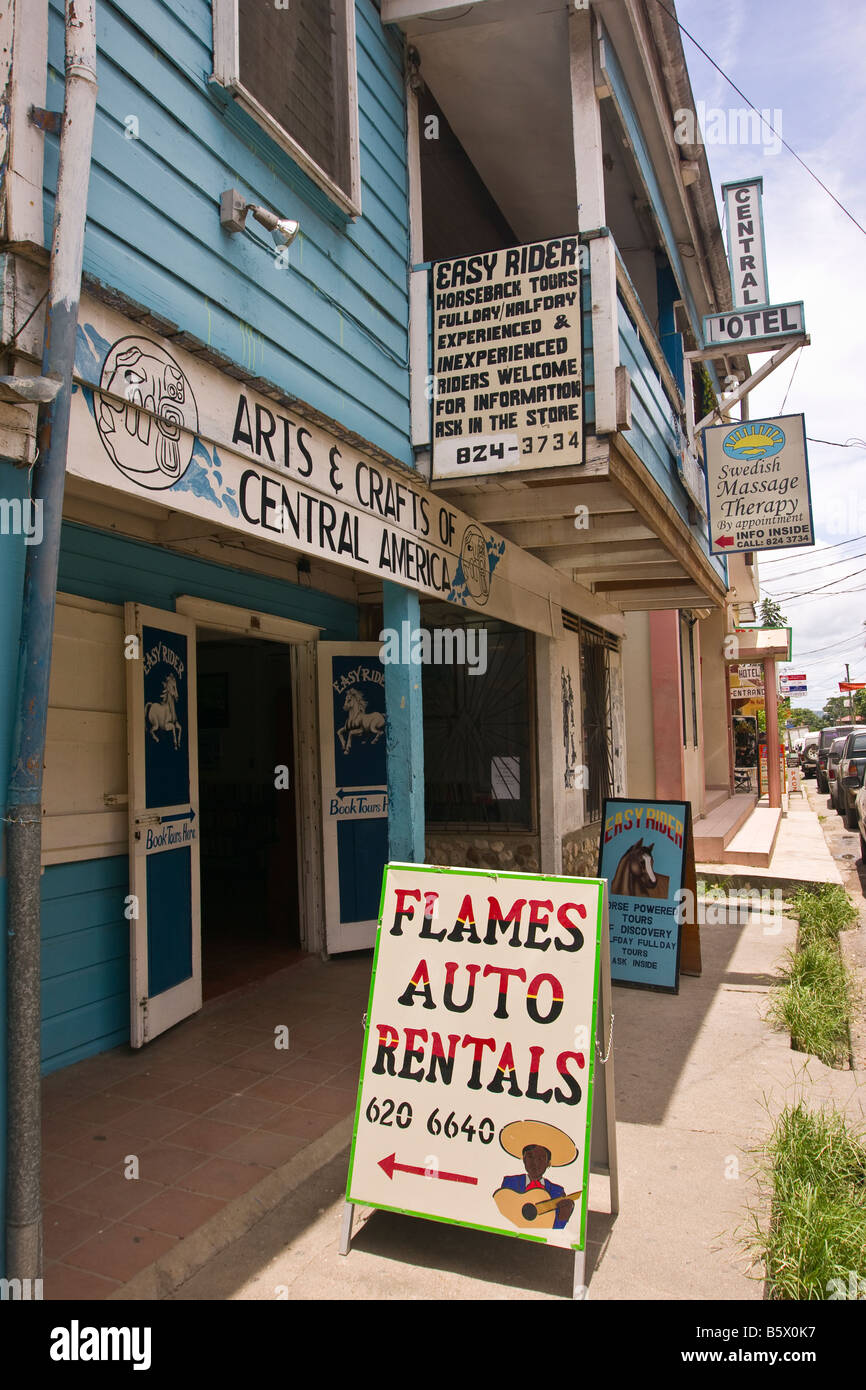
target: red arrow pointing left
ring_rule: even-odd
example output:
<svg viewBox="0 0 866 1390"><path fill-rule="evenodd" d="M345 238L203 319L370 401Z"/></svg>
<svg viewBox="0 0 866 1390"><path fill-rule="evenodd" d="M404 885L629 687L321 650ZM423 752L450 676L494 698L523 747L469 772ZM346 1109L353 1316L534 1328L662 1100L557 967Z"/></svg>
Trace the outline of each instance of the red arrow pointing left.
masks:
<svg viewBox="0 0 866 1390"><path fill-rule="evenodd" d="M393 1152L391 1155L379 1161L379 1165L390 1179L393 1179L393 1170L434 1178L477 1185L478 1180L476 1177L439 1171L435 1169L402 1164L396 1161L396 1156Z"/></svg>
<svg viewBox="0 0 866 1390"><path fill-rule="evenodd" d="M722 536L718 538L716 543L718 547L722 548L734 545L734 539L730 536Z"/></svg>

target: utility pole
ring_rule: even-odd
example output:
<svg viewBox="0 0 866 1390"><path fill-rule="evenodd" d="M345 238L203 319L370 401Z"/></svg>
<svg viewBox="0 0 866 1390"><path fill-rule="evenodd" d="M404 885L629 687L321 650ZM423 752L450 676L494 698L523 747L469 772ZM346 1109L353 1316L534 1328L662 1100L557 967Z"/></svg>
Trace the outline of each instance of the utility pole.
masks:
<svg viewBox="0 0 866 1390"><path fill-rule="evenodd" d="M849 708L849 715L853 724L853 693L849 688L847 692ZM846 672L846 683L850 683L850 663L846 662L845 666Z"/></svg>

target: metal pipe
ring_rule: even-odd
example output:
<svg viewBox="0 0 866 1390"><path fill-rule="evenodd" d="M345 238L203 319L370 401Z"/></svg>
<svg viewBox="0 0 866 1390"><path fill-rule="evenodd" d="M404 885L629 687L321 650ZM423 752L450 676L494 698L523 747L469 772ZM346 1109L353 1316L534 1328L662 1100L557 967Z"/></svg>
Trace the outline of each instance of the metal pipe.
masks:
<svg viewBox="0 0 866 1390"><path fill-rule="evenodd" d="M779 752L779 736L778 709L776 689L776 658L764 658L765 712L765 719L767 746L767 765L768 805L772 808L781 808L781 772Z"/></svg>
<svg viewBox="0 0 866 1390"><path fill-rule="evenodd" d="M61 383L56 397L42 409L37 436L38 454L33 476L33 497L42 500L43 536L41 544L27 548L23 598L16 711L8 801L7 849L9 890L8 981L8 1092L7 1277L41 1278L42 1253L40 1179L41 1160L40 999L40 891L42 791L49 684L71 396L96 95L96 44L93 0L65 0L65 90L42 362L42 374Z"/></svg>

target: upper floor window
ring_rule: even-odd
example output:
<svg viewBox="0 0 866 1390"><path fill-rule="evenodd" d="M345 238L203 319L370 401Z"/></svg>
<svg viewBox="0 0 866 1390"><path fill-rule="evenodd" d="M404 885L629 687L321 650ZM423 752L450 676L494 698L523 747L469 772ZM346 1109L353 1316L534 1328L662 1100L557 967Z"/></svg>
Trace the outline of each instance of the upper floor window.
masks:
<svg viewBox="0 0 866 1390"><path fill-rule="evenodd" d="M272 0L213 0L214 30L214 76L293 159L343 210L354 216L360 213L360 198L354 0L290 0L285 8L276 6Z"/></svg>

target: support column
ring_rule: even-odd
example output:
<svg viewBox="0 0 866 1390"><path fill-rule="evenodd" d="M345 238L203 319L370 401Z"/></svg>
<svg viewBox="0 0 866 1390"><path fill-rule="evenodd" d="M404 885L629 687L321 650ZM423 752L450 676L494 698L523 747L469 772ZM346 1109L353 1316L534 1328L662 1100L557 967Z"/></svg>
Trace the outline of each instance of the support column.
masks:
<svg viewBox="0 0 866 1390"><path fill-rule="evenodd" d="M422 686L422 667L418 665L387 662L384 667L387 721L389 857L391 861L423 863L425 859L424 764ZM411 633L421 628L419 594L384 580L383 587L384 627L402 635L402 624L407 622Z"/></svg>
<svg viewBox="0 0 866 1390"><path fill-rule="evenodd" d="M776 658L766 657L763 662L764 673L767 752L768 801L771 808L781 808L781 771L779 761L779 740L778 707L776 688Z"/></svg>
<svg viewBox="0 0 866 1390"><path fill-rule="evenodd" d="M683 723L680 640L680 616L677 610L650 612L650 653L652 680L653 730L656 781L655 794L657 798L678 801L684 799Z"/></svg>

